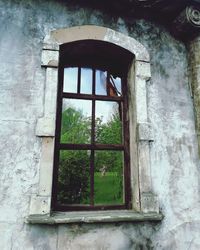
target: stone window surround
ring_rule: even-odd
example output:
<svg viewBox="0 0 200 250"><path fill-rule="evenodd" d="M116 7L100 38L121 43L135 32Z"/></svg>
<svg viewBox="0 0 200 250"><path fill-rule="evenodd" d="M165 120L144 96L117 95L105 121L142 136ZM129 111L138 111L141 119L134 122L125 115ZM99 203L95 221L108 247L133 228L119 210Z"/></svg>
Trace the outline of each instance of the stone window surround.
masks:
<svg viewBox="0 0 200 250"><path fill-rule="evenodd" d="M31 223L45 223L49 224L83 222L93 222L130 221L153 220L161 220L162 216L159 212L159 206L157 197L153 192L152 187L149 150L150 142L154 140L151 125L149 122L147 108L147 95L146 82L151 78L150 65L150 57L145 47L133 38L132 38L108 28L90 25L86 25L52 31L50 34L45 37L43 46L41 66L46 68L44 112L43 117L38 118L36 126L36 136L42 137L42 150L41 155L38 193L31 196L29 215L26 220ZM66 43L87 39L98 40L112 43L128 50L134 55L134 59L128 74L129 104L130 136L130 158L132 198L133 210L109 211L99 211L75 212L51 213L51 198L53 171L54 145L56 110L57 86L59 51L59 45Z"/></svg>

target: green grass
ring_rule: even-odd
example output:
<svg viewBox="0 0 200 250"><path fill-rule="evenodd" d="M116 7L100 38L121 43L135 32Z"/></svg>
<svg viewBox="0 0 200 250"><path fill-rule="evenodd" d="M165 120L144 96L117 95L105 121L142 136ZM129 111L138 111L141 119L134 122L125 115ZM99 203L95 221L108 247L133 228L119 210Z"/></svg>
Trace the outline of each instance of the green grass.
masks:
<svg viewBox="0 0 200 250"><path fill-rule="evenodd" d="M122 176L119 176L117 172L106 172L104 176L101 175L101 173L96 172L94 176L94 199L95 205L102 204L110 205L121 204L123 203L123 191L121 186L120 183L122 183Z"/></svg>

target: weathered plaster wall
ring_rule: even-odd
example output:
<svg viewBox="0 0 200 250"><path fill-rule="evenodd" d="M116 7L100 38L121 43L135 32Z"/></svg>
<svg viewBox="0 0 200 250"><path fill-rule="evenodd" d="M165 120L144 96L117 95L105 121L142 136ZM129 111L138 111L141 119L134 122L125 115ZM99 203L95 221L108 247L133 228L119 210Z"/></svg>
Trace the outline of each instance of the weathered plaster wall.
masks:
<svg viewBox="0 0 200 250"><path fill-rule="evenodd" d="M127 22L120 18L110 16L94 10L68 6L58 1L32 0L21 1L0 0L0 83L1 87L0 96L0 201L0 250L18 249L61 249L109 249L113 250L138 249L200 249L200 199L199 192L200 171L194 120L193 105L188 85L187 66L187 52L185 46L173 38L162 28L142 20ZM42 42L44 37L53 29L75 26L75 25L92 24L109 27L133 37L143 44L149 51L151 56L152 78L148 85L149 114L155 131L155 140L151 146L151 168L154 191L159 197L160 207L165 216L163 222L158 224L148 223L126 223L116 224L45 226L29 225L24 223L24 217L28 214L30 195L37 191L39 176L39 163L41 148L41 140L35 136L36 119L43 114L44 88L44 71L40 66Z"/></svg>

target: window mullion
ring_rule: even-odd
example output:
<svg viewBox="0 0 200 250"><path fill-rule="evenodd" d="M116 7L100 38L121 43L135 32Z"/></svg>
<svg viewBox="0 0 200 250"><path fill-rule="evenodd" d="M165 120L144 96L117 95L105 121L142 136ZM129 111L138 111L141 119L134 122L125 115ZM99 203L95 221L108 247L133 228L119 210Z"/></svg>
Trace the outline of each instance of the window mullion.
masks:
<svg viewBox="0 0 200 250"><path fill-rule="evenodd" d="M124 144L78 144L64 143L60 143L58 146L60 150L111 150L120 151L125 149Z"/></svg>
<svg viewBox="0 0 200 250"><path fill-rule="evenodd" d="M94 205L94 149L92 149L91 152L90 169L90 199L91 205ZM91 135L91 144L94 145L95 143L95 101L93 98L92 103L92 118ZM92 94L95 95L95 84L96 86L95 77L96 73L94 68L93 70L92 88Z"/></svg>
<svg viewBox="0 0 200 250"><path fill-rule="evenodd" d="M81 84L81 69L82 68L78 67L78 71L77 84L77 93L80 94Z"/></svg>
<svg viewBox="0 0 200 250"><path fill-rule="evenodd" d="M90 205L92 205L93 207L94 203L94 150L91 151L90 166Z"/></svg>
<svg viewBox="0 0 200 250"><path fill-rule="evenodd" d="M98 95L82 94L81 92L80 94L74 93L68 93L64 92L62 95L63 98L79 99L88 100L94 100L94 99L96 100L109 101L113 102L114 101L118 102L123 101L123 97L119 96L114 96Z"/></svg>

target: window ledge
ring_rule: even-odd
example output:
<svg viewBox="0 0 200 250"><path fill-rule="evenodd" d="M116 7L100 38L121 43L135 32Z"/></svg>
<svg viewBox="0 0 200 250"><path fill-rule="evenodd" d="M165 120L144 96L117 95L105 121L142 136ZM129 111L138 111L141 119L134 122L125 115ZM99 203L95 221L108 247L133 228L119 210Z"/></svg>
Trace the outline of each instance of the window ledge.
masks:
<svg viewBox="0 0 200 250"><path fill-rule="evenodd" d="M119 222L134 222L141 221L139 222L146 221L160 221L163 219L163 215L160 213L139 213L131 211L126 210L122 210L120 211L101 211L73 212L60 212L52 213L51 216L47 215L31 215L27 217L27 222L33 224L52 224L50 225L57 224L79 223L95 223L100 222L98 223Z"/></svg>

